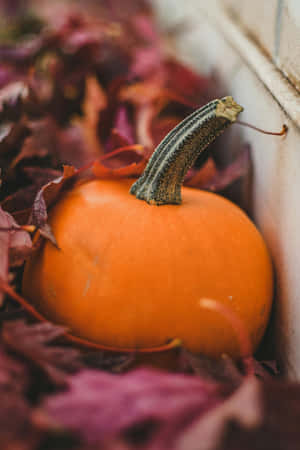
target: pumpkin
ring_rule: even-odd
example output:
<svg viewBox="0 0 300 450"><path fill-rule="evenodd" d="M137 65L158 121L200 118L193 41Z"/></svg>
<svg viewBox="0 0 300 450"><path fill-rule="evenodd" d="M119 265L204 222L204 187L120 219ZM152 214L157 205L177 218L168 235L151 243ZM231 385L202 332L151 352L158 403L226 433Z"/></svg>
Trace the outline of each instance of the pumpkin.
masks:
<svg viewBox="0 0 300 450"><path fill-rule="evenodd" d="M230 97L214 101L195 112L168 134L153 154L142 176L133 186L131 180L91 180L76 186L64 195L51 210L49 217L51 227L58 243L59 250L48 241L26 263L23 280L23 292L46 317L69 328L73 334L116 349L136 350L162 346L172 339L179 338L189 351L216 357L223 353L238 356L239 350L234 331L224 317L201 307L201 298L212 298L226 306L243 321L255 350L263 335L269 318L273 288L272 265L266 246L258 230L243 211L227 199L215 194L181 186L185 174L199 153L236 118L241 109Z"/></svg>

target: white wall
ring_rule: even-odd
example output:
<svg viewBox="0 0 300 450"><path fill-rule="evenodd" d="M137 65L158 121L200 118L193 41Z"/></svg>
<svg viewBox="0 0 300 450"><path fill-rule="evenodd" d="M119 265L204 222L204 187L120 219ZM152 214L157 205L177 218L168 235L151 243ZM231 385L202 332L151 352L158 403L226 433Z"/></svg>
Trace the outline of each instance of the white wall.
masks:
<svg viewBox="0 0 300 450"><path fill-rule="evenodd" d="M276 346L276 352L290 376L300 378L300 127L300 105L298 93L281 75L261 51L249 41L249 49L246 37L240 39L243 33L242 29L238 30L224 19L223 12L218 18L219 8L216 1L210 3L211 7L206 11L207 2L201 0L186 2L179 0L154 0L159 20L163 27L174 29L178 25L179 32L173 41L181 58L203 73L217 70L227 86L228 95L232 95L246 109L241 119L270 130L280 130L283 122L289 126L288 135L284 138L269 137L245 128L236 132L242 133L245 140L251 143L253 160L252 207L255 220L263 234L272 254L277 277L277 294L273 327L274 335L271 342ZM285 113L284 109L289 112L290 116ZM266 14L264 20L269 20ZM283 40L281 47L285 45Z"/></svg>

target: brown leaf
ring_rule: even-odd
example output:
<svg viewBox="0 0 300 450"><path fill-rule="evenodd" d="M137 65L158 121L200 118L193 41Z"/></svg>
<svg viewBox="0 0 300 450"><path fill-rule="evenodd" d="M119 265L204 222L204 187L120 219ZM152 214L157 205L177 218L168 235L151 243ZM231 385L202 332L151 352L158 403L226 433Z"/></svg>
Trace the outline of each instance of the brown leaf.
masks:
<svg viewBox="0 0 300 450"><path fill-rule="evenodd" d="M32 209L31 215L30 222L38 228L43 236L51 241L54 245L58 246L55 238L47 221L48 218L47 209L49 207L55 202L62 191L71 180L76 173L76 169L71 166L64 166L64 170L63 175L56 179L48 183L41 188L38 192L35 198Z"/></svg>
<svg viewBox="0 0 300 450"><path fill-rule="evenodd" d="M9 250L11 237L9 231L0 231L0 252L1 256L0 261L0 276L4 281L8 281L9 267ZM9 215L0 208L0 226L3 228L8 228L11 226L11 222L9 219ZM3 292L0 291L0 305L2 304L4 296Z"/></svg>
<svg viewBox="0 0 300 450"><path fill-rule="evenodd" d="M105 92L95 77L88 77L86 81L86 89L85 98L83 104L83 108L84 114L82 118L77 120L77 124L82 130L84 138L87 144L87 148L91 154L91 158L94 159L102 153L101 143L98 134L98 125L100 114L100 112L106 108L108 99Z"/></svg>
<svg viewBox="0 0 300 450"><path fill-rule="evenodd" d="M9 84L0 90L0 121L13 122L19 120L23 112L24 103L28 98L29 92L29 88L24 82L18 81Z"/></svg>

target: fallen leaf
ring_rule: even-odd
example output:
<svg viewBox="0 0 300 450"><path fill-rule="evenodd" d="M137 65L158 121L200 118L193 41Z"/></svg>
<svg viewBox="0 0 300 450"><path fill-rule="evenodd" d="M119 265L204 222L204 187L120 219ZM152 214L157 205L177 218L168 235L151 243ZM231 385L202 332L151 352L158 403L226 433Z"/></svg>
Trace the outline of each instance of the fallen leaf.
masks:
<svg viewBox="0 0 300 450"><path fill-rule="evenodd" d="M262 388L260 384L255 378L248 377L241 385L232 396L227 399L219 406L210 411L203 417L191 426L178 441L175 447L178 450L216 450L222 447L222 441L226 432L226 428L234 421L248 429L253 429L259 427L262 423L263 419Z"/></svg>
<svg viewBox="0 0 300 450"><path fill-rule="evenodd" d="M81 366L79 352L73 348L59 346L49 345L54 341L63 336L65 332L65 328L47 322L30 325L21 320L16 321L10 321L5 323L2 330L2 341L5 347L23 358L33 364L44 372L52 382L58 385L65 385L68 374L78 370Z"/></svg>
<svg viewBox="0 0 300 450"><path fill-rule="evenodd" d="M142 369L119 375L113 375L98 371L85 370L70 378L68 391L47 398L42 406L42 411L49 416L50 423L62 426L78 435L87 443L100 443L110 438L127 437L127 441L132 442L143 429L142 442L145 446L156 439L165 428L172 429L172 435L168 436L169 441L161 442L159 448L171 448L178 434L190 423L196 418L201 416L224 399L224 395L217 384L204 381L200 378L186 375L171 374Z"/></svg>
<svg viewBox="0 0 300 450"><path fill-rule="evenodd" d="M184 371L189 371L199 376L204 379L222 383L229 383L235 386L239 385L243 378L242 372L238 368L236 363L226 354L217 359L213 359L206 356L193 354L182 348L180 358L180 364L183 368Z"/></svg>
<svg viewBox="0 0 300 450"><path fill-rule="evenodd" d="M9 281L9 265L20 265L28 255L32 247L31 237L30 239L29 233L21 229L10 214L6 212L0 207L0 250L1 255L0 262L0 278L5 282ZM0 304L3 300L4 293L0 291Z"/></svg>
<svg viewBox="0 0 300 450"><path fill-rule="evenodd" d="M224 169L218 171L214 177L202 185L201 188L215 192L222 191L234 182L244 176L249 172L250 166L250 149L246 145L238 154L235 160Z"/></svg>
<svg viewBox="0 0 300 450"><path fill-rule="evenodd" d="M41 234L52 242L55 246L59 246L58 245L49 225L47 222L48 217L47 208L51 206L55 202L62 191L66 187L66 183L70 182L72 178L76 173L76 169L71 166L64 166L64 170L63 175L56 179L48 183L41 188L38 192L35 198L33 205L30 219L30 223L34 225L39 229Z"/></svg>
<svg viewBox="0 0 300 450"><path fill-rule="evenodd" d="M25 364L20 361L15 360L12 356L9 356L4 350L3 346L1 344L0 351L0 395L4 392L9 393L11 392L20 394L25 392L29 385L29 375L28 370Z"/></svg>

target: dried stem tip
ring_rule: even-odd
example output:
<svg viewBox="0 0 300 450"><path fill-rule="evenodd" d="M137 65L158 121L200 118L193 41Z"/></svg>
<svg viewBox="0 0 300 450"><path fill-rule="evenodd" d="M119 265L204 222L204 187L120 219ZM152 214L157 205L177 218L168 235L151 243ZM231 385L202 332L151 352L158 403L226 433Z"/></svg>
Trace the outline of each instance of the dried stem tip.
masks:
<svg viewBox="0 0 300 450"><path fill-rule="evenodd" d="M194 112L180 123L172 130L167 135L158 146L154 152L143 174L132 186L130 192L138 198L154 205L177 204L181 204L181 186L188 170L193 164L198 156L203 153L210 143L231 124L236 121L238 114L244 109L234 101L232 97L228 96L221 99L214 100Z"/></svg>

